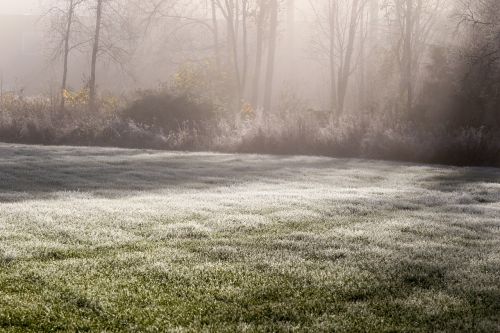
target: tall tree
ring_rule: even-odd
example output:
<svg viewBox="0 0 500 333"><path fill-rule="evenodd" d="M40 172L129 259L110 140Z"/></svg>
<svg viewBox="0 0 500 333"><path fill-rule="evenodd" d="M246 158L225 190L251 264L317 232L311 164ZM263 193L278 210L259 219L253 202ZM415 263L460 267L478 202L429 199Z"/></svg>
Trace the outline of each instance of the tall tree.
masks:
<svg viewBox="0 0 500 333"><path fill-rule="evenodd" d="M211 10L212 29L213 33L214 47L213 45L214 50L214 54L217 70L220 71L221 69L221 63L219 33L219 26L217 13L217 9L216 0L210 0Z"/></svg>
<svg viewBox="0 0 500 333"><path fill-rule="evenodd" d="M103 0L97 0L96 12L95 29L94 33L92 53L91 64L91 71L89 83L89 106L92 111L96 110L96 73L97 59L99 51L100 34L101 32L102 18Z"/></svg>
<svg viewBox="0 0 500 333"><path fill-rule="evenodd" d="M267 61L266 78L265 84L264 105L264 110L269 113L272 106L273 91L275 68L275 60L277 45L278 25L278 21L279 7L278 0L270 0L270 27L268 49Z"/></svg>
<svg viewBox="0 0 500 333"><path fill-rule="evenodd" d="M341 60L341 65L339 69L338 98L338 108L337 112L339 116L344 112L346 96L350 78L352 73L352 65L354 53L355 41L356 36L359 26L359 22L360 14L366 2L365 0L352 0L350 15L346 49Z"/></svg>
<svg viewBox="0 0 500 333"><path fill-rule="evenodd" d="M60 109L64 111L65 105L65 92L67 89L67 82L68 66L70 50L70 42L73 22L76 6L78 3L78 1L70 0L68 4L66 28L65 33L63 37L64 41L63 68L61 89L60 104Z"/></svg>
<svg viewBox="0 0 500 333"><path fill-rule="evenodd" d="M419 74L421 58L428 49L428 41L430 38L437 19L442 10L445 6L446 0L385 0L384 7L387 8L389 21L394 27L396 35L394 42L394 50L399 70L400 79L399 86L399 97L400 105L404 107L407 111L411 111L413 107L415 92L415 83Z"/></svg>
<svg viewBox="0 0 500 333"><path fill-rule="evenodd" d="M248 69L249 54L248 45L248 22L250 7L249 9L250 4L249 0L242 0L242 5L241 9L242 13L242 68L242 75L241 82L242 80L241 94L243 95L245 92L247 83Z"/></svg>
<svg viewBox="0 0 500 333"><path fill-rule="evenodd" d="M338 6L336 0L329 0L330 3L328 9L328 27L329 31L328 46L329 52L328 56L329 60L330 78L330 109L332 114L332 118L336 114L337 104L337 84L336 61L336 48L335 44L336 30L338 11Z"/></svg>
<svg viewBox="0 0 500 333"><path fill-rule="evenodd" d="M256 41L255 60L253 80L252 87L252 102L255 107L258 107L260 101L259 97L262 66L263 55L264 41L264 27L266 20L266 9L265 0L258 0L256 11Z"/></svg>
<svg viewBox="0 0 500 333"><path fill-rule="evenodd" d="M59 61L62 57L62 69L60 89L58 93L60 110L64 110L66 103L64 93L67 89L68 82L69 60L71 52L86 45L88 41L86 36L82 36L81 32L83 24L79 19L77 11L87 0L52 0L48 2L51 6L45 15L41 16L44 19L48 18L49 22L48 31L48 44L53 44L53 61Z"/></svg>
<svg viewBox="0 0 500 333"><path fill-rule="evenodd" d="M357 53L363 53L359 50L363 48L362 35L363 29L359 28L362 23L361 16L363 14L368 0L351 0L347 1L329 0L326 3L322 1L308 0L316 18L316 26L319 33L314 41L318 48L316 51L322 54L328 61L330 87L329 88L329 103L332 116L339 116L343 114L346 104L351 77L354 71L360 66L355 60L360 57Z"/></svg>
<svg viewBox="0 0 500 333"><path fill-rule="evenodd" d="M413 48L412 50L413 43L414 23L414 10L413 0L406 0L405 2L406 8L403 22L404 22L405 35L403 42L403 59L402 64L403 64L401 84L402 91L400 96L403 97L406 93L406 106L407 110L411 110L413 101L412 67Z"/></svg>
<svg viewBox="0 0 500 333"><path fill-rule="evenodd" d="M286 51L288 56L287 63L288 80L292 83L296 82L295 81L295 77L297 61L296 40L297 40L296 33L296 0L287 0L287 5L286 9L287 15L287 34L286 32L287 40Z"/></svg>
<svg viewBox="0 0 500 333"><path fill-rule="evenodd" d="M229 63L232 64L234 76L234 88L235 102L234 108L238 112L242 97L242 75L240 69L239 40L238 29L239 31L239 24L238 0L216 0L217 5L223 16L226 22L227 35L228 47Z"/></svg>
<svg viewBox="0 0 500 333"><path fill-rule="evenodd" d="M369 12L367 30L367 39L366 46L369 60L369 64L366 68L366 86L375 86L377 77L376 72L380 61L378 49L379 49L379 35L380 31L379 22L379 13L380 9L379 0L370 0ZM375 102L375 93L374 89L365 89L366 99L365 101L367 106L372 110Z"/></svg>

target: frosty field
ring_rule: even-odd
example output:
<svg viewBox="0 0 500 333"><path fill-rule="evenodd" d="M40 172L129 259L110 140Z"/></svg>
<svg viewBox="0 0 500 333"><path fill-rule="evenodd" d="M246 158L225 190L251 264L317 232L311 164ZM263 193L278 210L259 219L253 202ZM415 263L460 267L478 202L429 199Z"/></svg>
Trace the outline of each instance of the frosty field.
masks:
<svg viewBox="0 0 500 333"><path fill-rule="evenodd" d="M110 149L0 145L0 331L13 332L67 331L128 331L132 332L165 331L251 331L308 331L312 332L395 331L500 332L500 169L462 168L327 158L181 153Z"/></svg>

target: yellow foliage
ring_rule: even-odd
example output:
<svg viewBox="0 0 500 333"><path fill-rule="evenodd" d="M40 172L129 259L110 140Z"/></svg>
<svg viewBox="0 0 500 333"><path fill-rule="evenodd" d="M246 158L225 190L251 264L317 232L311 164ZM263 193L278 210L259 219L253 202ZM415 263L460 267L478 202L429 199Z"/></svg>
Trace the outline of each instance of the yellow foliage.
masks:
<svg viewBox="0 0 500 333"><path fill-rule="evenodd" d="M220 70L213 61L208 60L203 63L186 63L181 66L173 77L173 87L176 91L184 94L188 94L192 99L195 95L197 99L204 100L208 100L218 105L225 105L231 102L234 86L231 74Z"/></svg>
<svg viewBox="0 0 500 333"><path fill-rule="evenodd" d="M242 106L241 113L242 111L243 116L244 116L248 118L253 118L255 115L255 110L251 104L249 102L245 102Z"/></svg>
<svg viewBox="0 0 500 333"><path fill-rule="evenodd" d="M64 90L63 93L63 98L65 99L66 103L70 104L72 106L84 105L88 104L89 98L89 90L88 88L84 88L79 91L75 92L72 92L68 90Z"/></svg>
<svg viewBox="0 0 500 333"><path fill-rule="evenodd" d="M18 102L19 102L19 97L14 94L10 92L3 94L1 104L2 102L2 106L8 108Z"/></svg>
<svg viewBox="0 0 500 333"><path fill-rule="evenodd" d="M112 112L118 109L119 103L118 97L110 95L103 98L101 102L104 110L106 110Z"/></svg>
<svg viewBox="0 0 500 333"><path fill-rule="evenodd" d="M194 66L187 64L182 66L179 71L175 74L174 79L174 83L176 88L182 91L188 91L192 89L201 85L203 80L200 80L200 74Z"/></svg>

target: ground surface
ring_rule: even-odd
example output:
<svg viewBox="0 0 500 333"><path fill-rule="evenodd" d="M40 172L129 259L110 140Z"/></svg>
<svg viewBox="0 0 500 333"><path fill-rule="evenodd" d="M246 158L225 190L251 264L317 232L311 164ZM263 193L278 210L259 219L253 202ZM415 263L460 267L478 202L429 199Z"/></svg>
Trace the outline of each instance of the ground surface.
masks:
<svg viewBox="0 0 500 333"><path fill-rule="evenodd" d="M469 169L325 158L173 153L110 149L58 148L0 145L0 331L202 331L439 331L500 331L500 169Z"/></svg>

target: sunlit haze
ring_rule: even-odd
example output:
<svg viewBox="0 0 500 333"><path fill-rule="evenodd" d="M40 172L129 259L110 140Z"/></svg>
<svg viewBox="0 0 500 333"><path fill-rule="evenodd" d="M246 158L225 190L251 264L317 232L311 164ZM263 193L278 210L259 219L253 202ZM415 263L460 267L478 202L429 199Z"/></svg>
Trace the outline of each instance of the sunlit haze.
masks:
<svg viewBox="0 0 500 333"><path fill-rule="evenodd" d="M341 332L500 332L500 0L0 0L0 332L215 332Z"/></svg>
<svg viewBox="0 0 500 333"><path fill-rule="evenodd" d="M31 14L38 13L40 9L40 0L0 0L0 14Z"/></svg>

